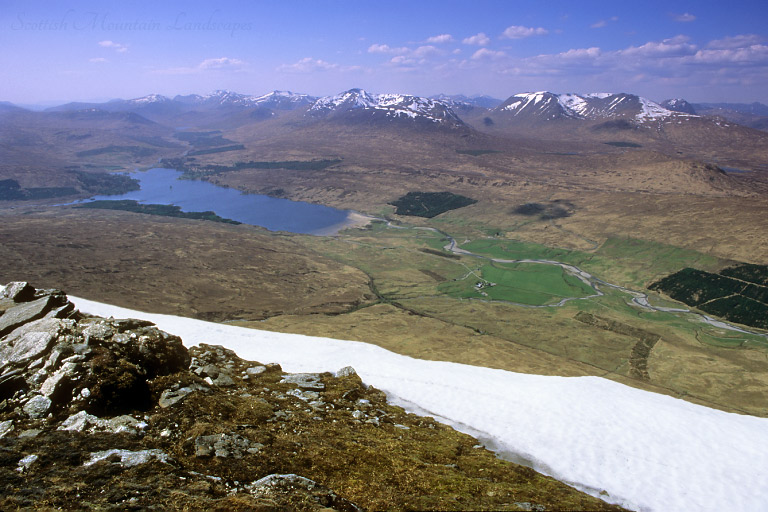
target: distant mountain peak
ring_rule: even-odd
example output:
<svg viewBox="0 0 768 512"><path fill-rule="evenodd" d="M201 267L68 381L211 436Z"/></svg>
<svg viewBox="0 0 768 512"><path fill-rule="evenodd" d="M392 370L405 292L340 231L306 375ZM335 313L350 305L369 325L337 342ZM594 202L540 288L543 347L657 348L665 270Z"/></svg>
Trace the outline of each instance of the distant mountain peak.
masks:
<svg viewBox="0 0 768 512"><path fill-rule="evenodd" d="M127 100L127 103L137 105L142 105L162 103L166 103L172 101L171 99L165 96L158 94L149 94L149 95L138 98Z"/></svg>
<svg viewBox="0 0 768 512"><path fill-rule="evenodd" d="M679 98L665 100L659 104L666 109L673 111L695 115L696 113L695 109L690 103L683 99Z"/></svg>
<svg viewBox="0 0 768 512"><path fill-rule="evenodd" d="M593 93L579 94L573 93L557 94L547 91L540 91L517 94L512 96L494 110L498 112L504 112L515 117L544 120L567 119L597 119L630 118L637 122L643 122L661 119L674 116L687 115L665 107L646 98L631 94L623 93Z"/></svg>
<svg viewBox="0 0 768 512"><path fill-rule="evenodd" d="M478 107L489 109L496 107L503 101L486 95L479 95L467 96L463 94L448 95L442 93L429 98L440 101L452 107L462 109Z"/></svg>
<svg viewBox="0 0 768 512"><path fill-rule="evenodd" d="M465 126L463 122L451 109L449 105L439 100L404 94L391 93L373 94L359 88L354 88L332 96L328 96L318 99L310 108L306 114L313 116L319 116L338 115L350 112L370 112L375 115L380 115L392 119L408 119L416 121L427 121L437 124L455 127Z"/></svg>

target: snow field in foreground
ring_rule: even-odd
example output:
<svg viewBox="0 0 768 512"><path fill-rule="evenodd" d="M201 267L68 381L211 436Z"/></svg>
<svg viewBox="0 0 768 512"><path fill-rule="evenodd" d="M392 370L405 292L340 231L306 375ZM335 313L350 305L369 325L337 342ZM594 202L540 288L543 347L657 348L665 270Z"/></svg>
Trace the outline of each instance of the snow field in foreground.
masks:
<svg viewBox="0 0 768 512"><path fill-rule="evenodd" d="M81 311L105 317L147 319L160 328L181 337L187 347L202 343L222 345L233 350L242 358L263 363L277 362L288 372L312 372L335 371L345 366L353 366L365 383L385 391L392 401L415 413L425 413L488 442L488 447L515 459L528 461L533 468L595 495L607 491L601 498L634 510L663 511L677 510L748 511L767 510L768 494L768 419L723 412L669 397L625 386L599 377L558 377L531 375L446 362L416 360L366 343L255 330L166 315L150 314L70 297Z"/></svg>

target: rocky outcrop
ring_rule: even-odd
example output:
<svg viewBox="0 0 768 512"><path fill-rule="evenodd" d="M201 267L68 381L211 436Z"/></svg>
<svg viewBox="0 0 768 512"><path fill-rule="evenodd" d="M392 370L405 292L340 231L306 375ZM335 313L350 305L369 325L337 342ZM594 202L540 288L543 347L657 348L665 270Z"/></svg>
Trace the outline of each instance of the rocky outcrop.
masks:
<svg viewBox="0 0 768 512"><path fill-rule="evenodd" d="M0 293L0 415L0 442L4 442L6 459L9 451L34 447L35 453L19 456L14 468L17 478L23 476L26 484L48 464L47 477L36 480L40 487L25 489L37 497L50 495L53 489L62 490L70 472L53 471L53 460L64 443L80 446L68 454L76 462L72 485L90 481L95 487L107 473L149 466L163 466L157 477L180 470L180 463L166 450L141 441L150 438L166 439L174 435L169 428L154 432L151 411L177 407L192 393L215 395L215 389L235 387L235 353L220 347L206 347L193 359L178 337L165 333L146 321L93 318L79 313L63 293L57 290L37 290L25 282L13 282ZM251 505L268 509L279 508L362 510L316 482L296 475L270 475L250 483L233 485L223 482L220 477L186 471L178 477L188 482L186 498L170 508L208 508L211 504L229 500L239 493L247 495ZM258 454L264 446L235 431L194 436L194 451L188 455L197 459L240 459ZM68 509L100 508L111 503L91 497L83 500L45 501ZM184 386L173 384L159 392L151 384L168 375L185 375L193 381ZM7 506L35 506L39 501L10 492L2 503ZM208 492L213 483L222 487L218 497L188 489L201 484ZM240 377L252 377L267 372L268 366L249 366ZM140 505L142 500L133 495L111 505ZM24 439L36 439L34 445L25 444ZM276 364L270 368L283 376Z"/></svg>
<svg viewBox="0 0 768 512"><path fill-rule="evenodd" d="M429 419L412 415L388 404L384 393L365 385L350 366L335 373L286 374L279 365L241 360L232 350L205 343L187 350L178 338L145 321L96 318L79 313L61 291L32 289L27 283L10 283L0 297L0 317L10 329L0 337L0 510L30 509L101 510L362 510L358 504L374 509L575 509L610 510L615 508L532 471L500 461L471 438Z"/></svg>

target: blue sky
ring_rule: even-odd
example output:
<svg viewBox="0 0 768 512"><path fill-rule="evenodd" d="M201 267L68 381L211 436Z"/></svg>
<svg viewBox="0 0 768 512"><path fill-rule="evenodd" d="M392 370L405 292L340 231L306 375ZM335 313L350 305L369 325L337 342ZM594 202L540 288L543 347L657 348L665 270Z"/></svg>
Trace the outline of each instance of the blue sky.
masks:
<svg viewBox="0 0 768 512"><path fill-rule="evenodd" d="M156 1L44 2L4 0L0 10L0 65L4 71L0 83L0 99L22 104L137 97L152 93L168 95L211 92L217 88L258 95L277 88L324 96L359 86L375 92L401 92L422 95L442 93L488 94L502 99L519 92L545 90L556 92L631 92L657 100L678 96L693 101L768 102L768 5L764 1L511 1L320 1L166 2Z"/></svg>

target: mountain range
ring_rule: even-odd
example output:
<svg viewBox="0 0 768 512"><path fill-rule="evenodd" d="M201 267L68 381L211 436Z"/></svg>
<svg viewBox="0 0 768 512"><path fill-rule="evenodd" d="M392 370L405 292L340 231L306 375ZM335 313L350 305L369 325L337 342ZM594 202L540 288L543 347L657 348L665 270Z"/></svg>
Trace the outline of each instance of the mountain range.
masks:
<svg viewBox="0 0 768 512"><path fill-rule="evenodd" d="M306 110L305 119L326 119L374 122L378 119L409 121L443 127L462 128L468 124L478 128L500 120L507 124L523 124L565 120L610 121L622 120L635 125L673 119L679 121L692 116L718 116L729 121L760 129L765 128L768 117L768 106L760 104L706 103L692 104L682 99L671 99L658 103L637 95L625 93L556 94L548 91L517 93L502 101L488 96L437 95L430 98L396 93L376 94L356 88L334 95L322 97L277 90L261 95L247 95L225 90L218 90L206 95L178 95L173 98L157 94L126 100L118 99L103 103L73 102L49 108L44 112L69 112L95 109L110 112L133 112L156 122L173 124L182 121L192 113L203 118L218 113L232 114L246 112L250 115L229 120L236 125L271 118L296 110ZM24 109L4 101L0 106L0 112L19 111Z"/></svg>

